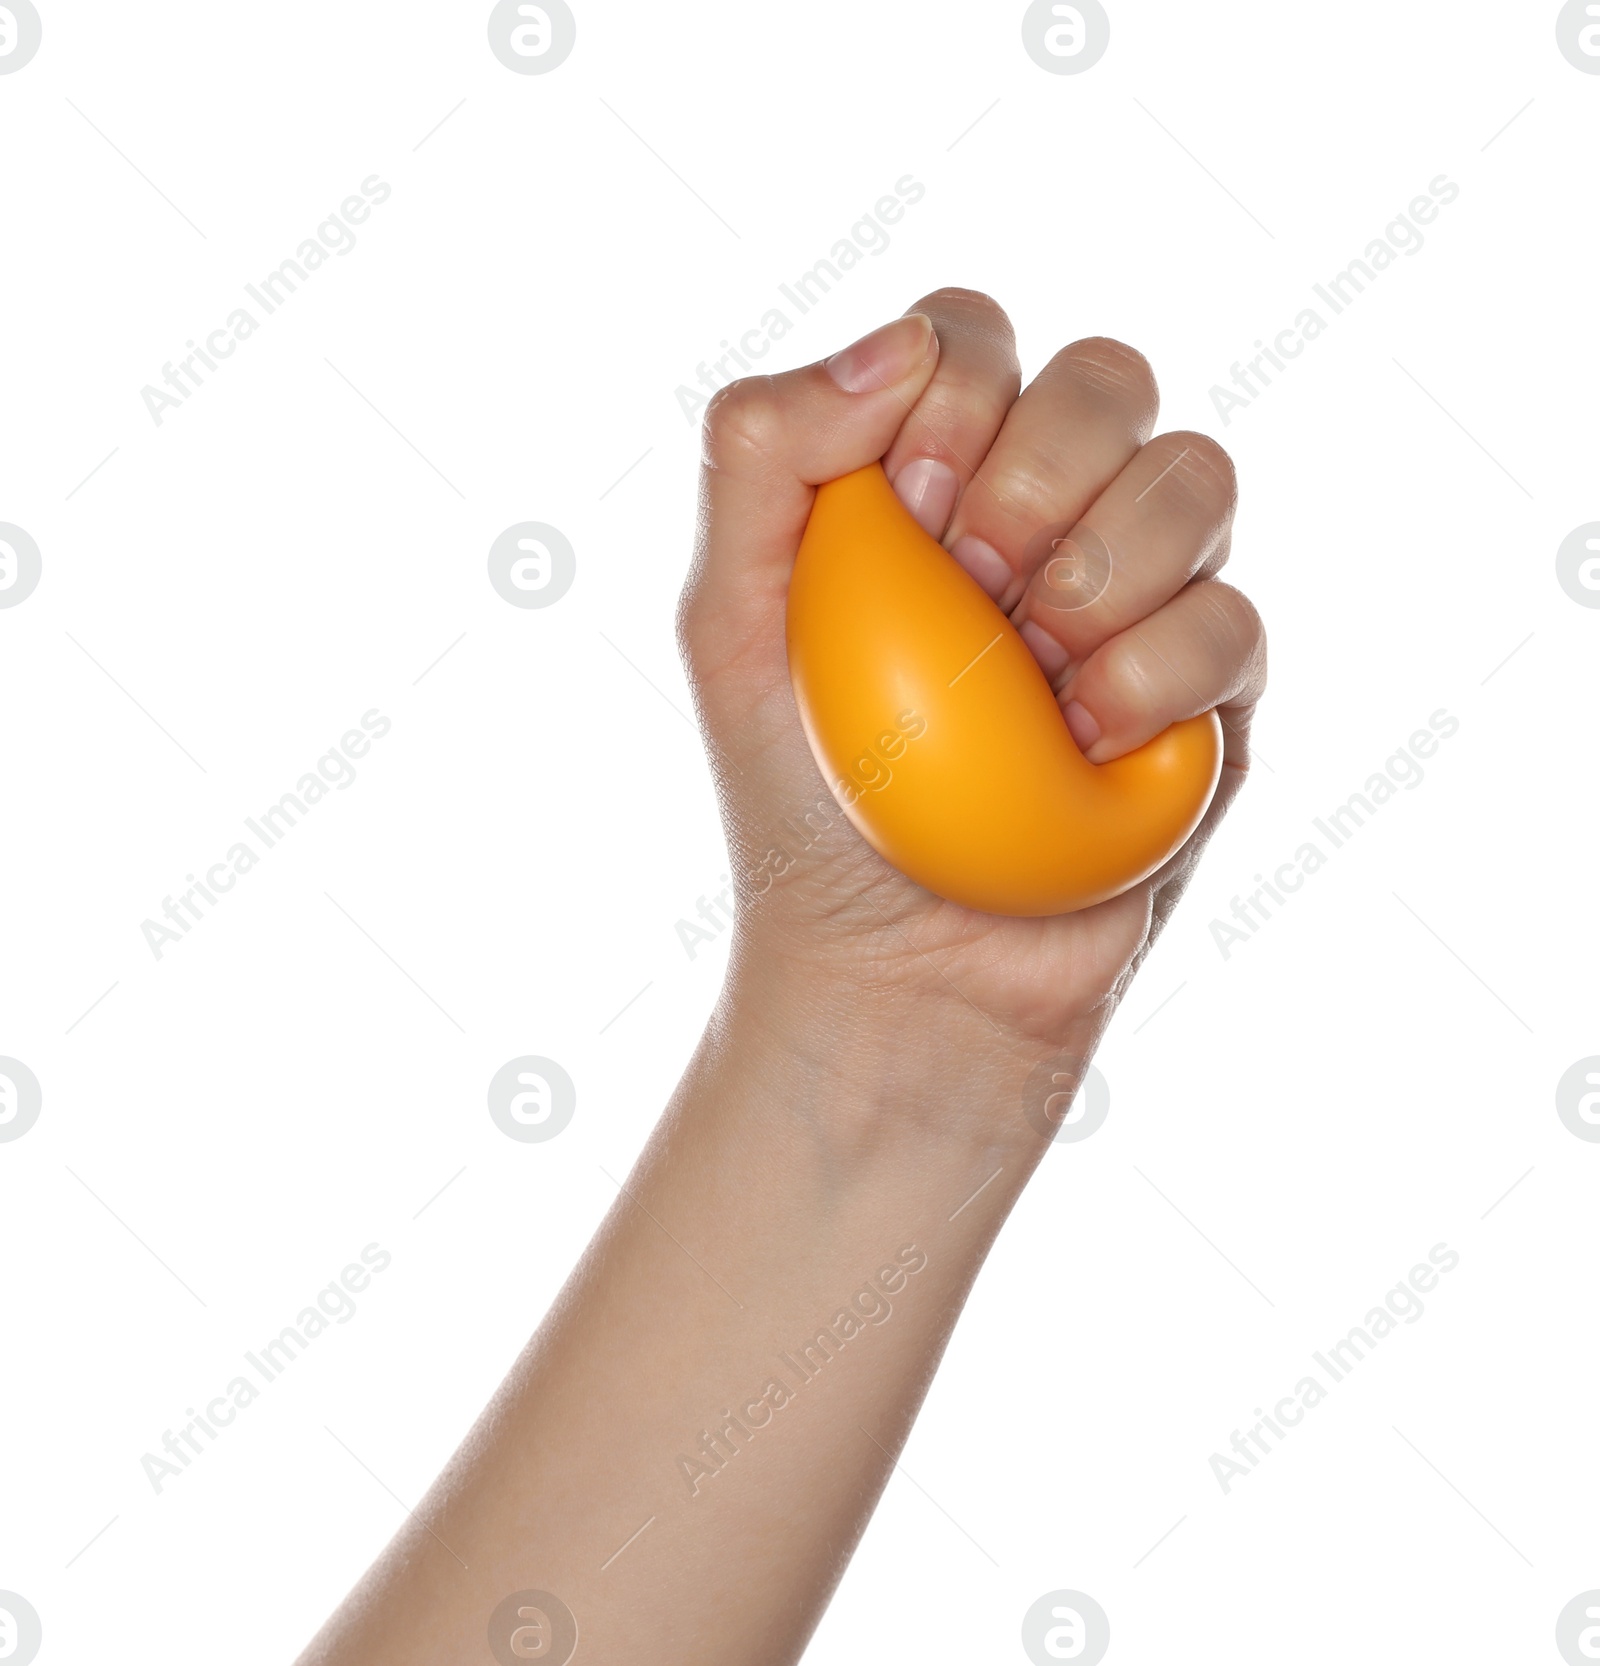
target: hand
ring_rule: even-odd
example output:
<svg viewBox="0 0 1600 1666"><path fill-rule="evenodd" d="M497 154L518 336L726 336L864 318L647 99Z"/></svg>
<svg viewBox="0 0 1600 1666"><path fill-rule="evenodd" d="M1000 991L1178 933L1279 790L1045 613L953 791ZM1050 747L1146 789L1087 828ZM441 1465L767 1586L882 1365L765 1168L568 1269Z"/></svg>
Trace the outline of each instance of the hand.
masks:
<svg viewBox="0 0 1600 1666"><path fill-rule="evenodd" d="M797 1661L884 1484L988 1249L1049 1143L1015 1087L1042 1062L1086 1057L1245 771L1245 729L1264 676L1261 627L1248 603L1214 578L1225 557L1235 489L1227 457L1198 434L1149 439L1157 399L1148 367L1131 349L1096 339L1064 349L1020 398L1010 327L992 301L942 290L913 314L820 365L727 388L708 410L700 546L681 612L682 635L725 812L740 908L721 1006L662 1120L583 1260L473 1432L374 1568L302 1656L302 1666L478 1658L487 1616L519 1589L554 1591L583 1627L585 1661ZM904 502L1018 621L1090 759L1109 759L1204 709L1222 710L1227 758L1217 799L1193 840L1161 873L1121 897L1068 917L1019 920L976 914L934 898L879 860L835 806L811 756L789 687L784 628L787 585L816 485L883 457ZM1106 593L1077 612L1033 610L1040 579L1023 558L1041 527L1091 525L1119 557ZM801 1350L827 1382L776 1349L809 1336ZM849 1290L872 1338L838 1304Z"/></svg>
<svg viewBox="0 0 1600 1666"><path fill-rule="evenodd" d="M990 298L948 288L824 363L723 388L706 411L699 544L680 610L680 633L721 796L739 912L732 977L810 994L801 1011L827 1001L836 1017L892 1010L979 1045L1087 1055L1187 882L1200 852L1241 786L1248 764L1248 728L1266 676L1264 629L1250 601L1216 576L1227 559L1236 492L1232 463L1215 441L1194 432L1151 437L1159 402L1153 374L1141 354L1097 337L1063 348L1023 391L1009 319ZM1222 781L1200 828L1166 867L1119 897L1069 916L1017 920L972 912L931 895L887 865L852 828L819 775L800 724L788 678L784 624L787 583L817 485L880 458L902 501L1010 616L1052 683L1073 736L1092 763L1123 755L1182 718L1217 708L1225 735ZM1069 523L1094 531L1116 557L1105 591L1077 612L1039 605L1042 563L1031 558L1041 530Z"/></svg>

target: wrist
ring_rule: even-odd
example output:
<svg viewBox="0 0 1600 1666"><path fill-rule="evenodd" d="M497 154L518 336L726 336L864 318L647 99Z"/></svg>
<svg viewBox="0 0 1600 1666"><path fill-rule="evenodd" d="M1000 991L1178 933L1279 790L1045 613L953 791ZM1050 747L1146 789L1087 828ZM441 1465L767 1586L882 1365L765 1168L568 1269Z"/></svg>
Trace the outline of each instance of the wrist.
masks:
<svg viewBox="0 0 1600 1666"><path fill-rule="evenodd" d="M934 994L813 973L791 962L739 953L737 945L707 1038L714 1067L759 1081L760 1091L746 1099L754 1114L775 1115L791 1127L802 1126L854 1163L882 1155L891 1162L928 1161L936 1151L960 1166L973 1157L1024 1158L1031 1169L1053 1136L1061 1114L1098 1043L1104 1019L1083 1020L1045 1040L1011 1033L951 988Z"/></svg>

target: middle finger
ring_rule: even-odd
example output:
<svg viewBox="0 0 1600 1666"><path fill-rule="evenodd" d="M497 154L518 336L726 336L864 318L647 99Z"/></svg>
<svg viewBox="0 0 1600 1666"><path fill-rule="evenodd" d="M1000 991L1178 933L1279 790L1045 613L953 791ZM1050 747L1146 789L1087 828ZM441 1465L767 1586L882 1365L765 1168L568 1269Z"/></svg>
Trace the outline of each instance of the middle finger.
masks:
<svg viewBox="0 0 1600 1666"><path fill-rule="evenodd" d="M1015 402L976 476L961 497L945 542L951 553L1006 612L1016 605L1033 573L1050 553L1049 530L1069 530L1145 443L1153 429L1159 401L1155 380L1147 361L1131 347L1107 338L1088 338L1061 350Z"/></svg>

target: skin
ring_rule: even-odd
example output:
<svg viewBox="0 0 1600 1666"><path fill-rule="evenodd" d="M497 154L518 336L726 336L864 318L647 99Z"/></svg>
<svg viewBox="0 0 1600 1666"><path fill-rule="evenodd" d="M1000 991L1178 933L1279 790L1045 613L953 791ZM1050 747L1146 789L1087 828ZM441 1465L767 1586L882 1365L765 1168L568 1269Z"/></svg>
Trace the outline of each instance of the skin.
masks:
<svg viewBox="0 0 1600 1666"><path fill-rule="evenodd" d="M722 805L738 905L727 979L706 1034L621 1196L534 1337L428 1496L302 1656L301 1666L402 1666L490 1659L489 1616L512 1592L551 1591L575 1617L583 1665L730 1666L798 1660L869 1518L988 1249L1048 1142L1034 1083L1067 1060L1076 1079L1245 776L1250 720L1265 680L1264 632L1251 603L1216 576L1227 557L1236 491L1227 454L1200 434L1153 435L1158 393L1144 358L1110 339L1074 342L1022 390L1009 320L987 296L945 289L825 363L724 388L707 409L698 540L678 624ZM787 581L816 485L881 457L904 502L1019 623L1091 761L1122 755L1179 719L1216 707L1226 734L1222 783L1200 830L1163 870L1122 896L1071 916L1021 921L972 913L928 895L882 862L839 815L777 878L767 853L827 794L800 729L787 674L783 621ZM1111 583L1095 603L1072 613L1046 607L1024 551L1043 526L1086 524L1116 553ZM559 1662L532 1620L523 1658ZM823 1326L832 1328L831 1358L796 1356Z"/></svg>

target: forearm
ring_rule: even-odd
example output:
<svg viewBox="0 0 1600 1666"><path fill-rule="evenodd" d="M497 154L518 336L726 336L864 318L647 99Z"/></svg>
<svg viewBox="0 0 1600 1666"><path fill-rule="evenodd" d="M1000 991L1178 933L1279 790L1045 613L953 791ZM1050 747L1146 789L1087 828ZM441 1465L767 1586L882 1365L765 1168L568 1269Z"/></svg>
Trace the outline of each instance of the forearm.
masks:
<svg viewBox="0 0 1600 1666"><path fill-rule="evenodd" d="M738 912L728 986L712 1026L624 1191L534 1339L430 1495L305 1657L303 1666L412 1666L485 1657L563 1666L581 1637L582 1666L778 1666L798 1658L870 1515L993 1237L1067 1110L1095 1043L1243 776L1247 723L1265 676L1261 623L1243 597L1214 578L1226 554L1236 492L1227 455L1195 433L1151 438L1158 403L1150 367L1131 347L1094 337L1062 349L1023 393L1009 322L986 296L949 289L822 363L730 384L707 405L696 556L679 611L679 634L722 798ZM1223 713L1225 780L1184 847L1145 877L1075 914L979 913L889 867L860 802L900 778L904 732L870 737L877 715L857 711L864 754L844 769L809 745L788 654L796 564L821 483L881 464L916 524L895 535L958 613L1018 631L1045 684L1008 648L1031 712L1054 700L1082 768L1112 764L1212 706ZM1004 764L1028 837L1081 853L1073 815L1042 791L1005 715L979 723L968 710L945 734ZM1129 553L1090 602L1063 595L1049 554L1079 536ZM927 809L982 821L986 791L943 775ZM986 646L947 682L994 672ZM1045 764L1067 743L1046 722ZM953 578L928 535L967 571ZM1005 616L984 615L967 579Z"/></svg>
<svg viewBox="0 0 1600 1666"><path fill-rule="evenodd" d="M968 1027L909 1010L807 1014L793 991L748 988L730 993L634 1173L543 1326L428 1499L306 1658L323 1666L477 1658L495 1605L519 1589L551 1591L573 1612L587 1662L781 1662L797 1658L870 1514L987 1249L1045 1143L1021 1112L1030 1063L977 1040Z"/></svg>

